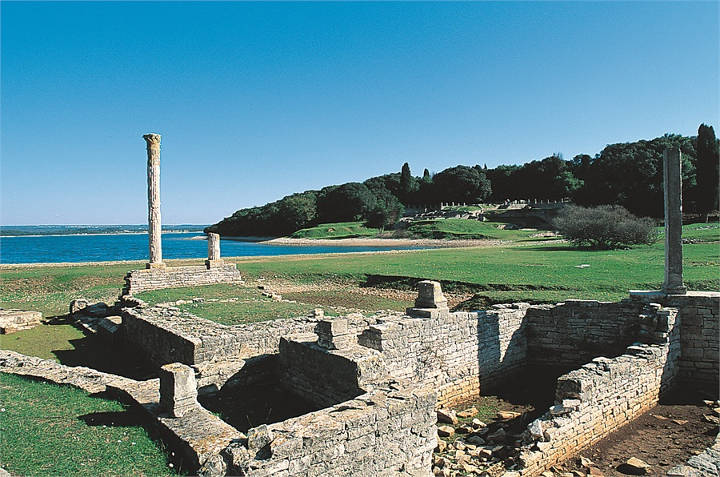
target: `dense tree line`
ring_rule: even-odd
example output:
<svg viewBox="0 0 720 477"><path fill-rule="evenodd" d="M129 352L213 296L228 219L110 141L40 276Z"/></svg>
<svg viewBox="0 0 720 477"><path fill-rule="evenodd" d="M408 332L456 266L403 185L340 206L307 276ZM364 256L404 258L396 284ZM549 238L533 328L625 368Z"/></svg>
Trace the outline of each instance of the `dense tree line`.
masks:
<svg viewBox="0 0 720 477"><path fill-rule="evenodd" d="M425 168L422 177L413 176L408 163L403 164L400 172L371 178L361 183L348 183L291 195L263 206L240 210L208 229L227 235L260 236L286 235L299 229L321 223L363 220L372 227L389 227L396 223L407 205L418 204L432 205L444 202L466 203L499 202L524 199L547 200L569 199L580 205L618 205L639 216L661 217L663 212L662 169L663 150L672 146L680 147L683 153L683 170L684 210L705 214L718 208L718 193L720 144L712 127L702 124L695 138L668 134L654 139L608 145L595 156L580 154L567 161L559 153L520 165L501 165L492 169L480 165L470 166L460 165L432 174Z"/></svg>

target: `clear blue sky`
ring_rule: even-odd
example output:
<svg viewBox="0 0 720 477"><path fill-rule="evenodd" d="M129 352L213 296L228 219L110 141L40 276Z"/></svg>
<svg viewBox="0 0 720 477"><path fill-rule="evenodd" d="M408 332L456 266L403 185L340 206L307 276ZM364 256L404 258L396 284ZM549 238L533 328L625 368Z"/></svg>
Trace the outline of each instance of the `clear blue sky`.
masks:
<svg viewBox="0 0 720 477"><path fill-rule="evenodd" d="M150 132L162 133L162 210L164 223L212 223L242 207L259 205L297 191L398 171L406 160L416 175L456 165L522 163L560 152L568 159L579 153L596 154L608 143L654 138L667 132L695 135L701 121L718 128L719 50L718 3L584 3L32 3L2 2L2 161L1 224L89 223L142 223L146 222L145 144L140 135Z"/></svg>

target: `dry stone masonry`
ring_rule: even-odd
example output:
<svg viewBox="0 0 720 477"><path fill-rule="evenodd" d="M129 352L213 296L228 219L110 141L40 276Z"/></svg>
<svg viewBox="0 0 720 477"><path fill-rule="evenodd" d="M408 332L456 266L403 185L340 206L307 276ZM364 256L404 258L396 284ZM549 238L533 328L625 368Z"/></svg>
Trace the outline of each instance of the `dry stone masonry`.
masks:
<svg viewBox="0 0 720 477"><path fill-rule="evenodd" d="M22 330L29 329L41 324L42 320L42 313L37 311L15 310L8 310L0 309L0 334L7 334Z"/></svg>

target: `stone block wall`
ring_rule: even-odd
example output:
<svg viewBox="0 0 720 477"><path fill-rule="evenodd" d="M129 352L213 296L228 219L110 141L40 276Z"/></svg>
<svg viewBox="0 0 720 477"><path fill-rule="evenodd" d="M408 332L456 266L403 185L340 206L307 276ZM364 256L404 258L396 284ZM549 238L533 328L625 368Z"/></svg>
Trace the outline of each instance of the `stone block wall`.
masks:
<svg viewBox="0 0 720 477"><path fill-rule="evenodd" d="M682 324L680 333L681 337L682 351L680 361L680 379L704 387L717 393L720 386L720 293L704 292L690 292L686 295L671 295L663 302L668 306L679 308Z"/></svg>
<svg viewBox="0 0 720 477"><path fill-rule="evenodd" d="M529 305L525 304L497 305L493 310L474 313L463 312L449 313L431 318L404 318L388 319L371 326L357 338L360 344L380 351L390 374L398 379L410 379L436 388L440 405L450 405L476 398L482 388L491 387L496 384L501 376L506 377L525 363L527 345L523 320Z"/></svg>
<svg viewBox="0 0 720 477"><path fill-rule="evenodd" d="M242 278L235 264L225 264L213 267L199 266L193 266L171 267L135 270L130 271L124 278L125 284L121 295L133 295L144 291L169 288L198 286L222 283L243 283Z"/></svg>
<svg viewBox="0 0 720 477"><path fill-rule="evenodd" d="M328 408L267 426L266 438L259 440L249 438L247 443L234 442L223 452L228 462L227 474L257 477L272 476L354 476L363 475L394 476L430 476L432 452L436 445L435 414L436 393L431 389L409 387L405 384L381 388ZM256 433L251 429L248 436Z"/></svg>
<svg viewBox="0 0 720 477"><path fill-rule="evenodd" d="M522 475L538 475L549 467L565 460L604 437L657 404L660 395L670 386L677 375L680 352L680 332L677 309L663 308L656 305L651 316L646 316L643 326L652 329L647 338L653 344L639 344L628 347L623 355L613 358L595 358L589 363L560 377L557 383L555 405L544 415L530 424L526 433L531 442L524 447L521 455Z"/></svg>
<svg viewBox="0 0 720 477"><path fill-rule="evenodd" d="M542 305L529 307L527 315L528 361L533 364L573 367L578 366L598 356L612 357L621 354L625 348L637 340L640 322L639 314L643 304L627 299L619 302L602 302L591 300L571 300L555 305Z"/></svg>
<svg viewBox="0 0 720 477"><path fill-rule="evenodd" d="M387 375L384 363L377 351L356 345L340 350L330 350L323 348L312 342L297 342L280 339L279 365L280 383L292 392L306 399L320 408L327 407L353 398L363 393L368 385L384 381Z"/></svg>

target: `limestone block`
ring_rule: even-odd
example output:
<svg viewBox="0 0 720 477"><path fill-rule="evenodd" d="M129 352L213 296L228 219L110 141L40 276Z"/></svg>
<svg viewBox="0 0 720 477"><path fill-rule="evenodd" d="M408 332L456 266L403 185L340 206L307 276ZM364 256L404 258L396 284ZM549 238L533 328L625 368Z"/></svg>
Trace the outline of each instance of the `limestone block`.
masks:
<svg viewBox="0 0 720 477"><path fill-rule="evenodd" d="M167 412L173 417L182 417L190 411L198 407L197 396L197 390L195 376L193 369L186 365L179 363L171 363L161 367L160 372L160 406L163 411Z"/></svg>
<svg viewBox="0 0 720 477"><path fill-rule="evenodd" d="M345 318L339 318L335 319L326 319L319 322L314 329L318 337L318 345L326 349L343 349L348 347L355 343L355 337L349 333L348 326L348 320Z"/></svg>
<svg viewBox="0 0 720 477"><path fill-rule="evenodd" d="M20 330L29 329L41 323L43 313L35 311L11 310L0 310L0 334L9 334Z"/></svg>
<svg viewBox="0 0 720 477"><path fill-rule="evenodd" d="M418 296L415 301L415 308L447 308L447 301L442 292L440 283L436 281L425 280L418 283Z"/></svg>

